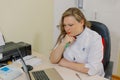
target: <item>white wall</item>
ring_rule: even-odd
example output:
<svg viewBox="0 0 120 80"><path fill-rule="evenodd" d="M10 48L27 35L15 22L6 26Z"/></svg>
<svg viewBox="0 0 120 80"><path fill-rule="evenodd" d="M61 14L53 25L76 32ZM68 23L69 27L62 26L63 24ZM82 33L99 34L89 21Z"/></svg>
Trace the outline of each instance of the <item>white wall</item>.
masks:
<svg viewBox="0 0 120 80"><path fill-rule="evenodd" d="M0 0L0 31L4 34L6 41L12 41L17 42L21 41L29 43L32 45L33 50L37 51L41 53L49 53L50 49L51 51L52 44L51 44L53 37L52 39L53 33L52 35L53 29L53 1L49 0Z"/></svg>
<svg viewBox="0 0 120 80"><path fill-rule="evenodd" d="M58 36L60 32L60 31L57 26L59 25L61 17L64 11L68 9L70 7L76 7L76 3L77 5L76 0L54 0L54 29L53 36L54 34L53 40L53 44L55 44Z"/></svg>

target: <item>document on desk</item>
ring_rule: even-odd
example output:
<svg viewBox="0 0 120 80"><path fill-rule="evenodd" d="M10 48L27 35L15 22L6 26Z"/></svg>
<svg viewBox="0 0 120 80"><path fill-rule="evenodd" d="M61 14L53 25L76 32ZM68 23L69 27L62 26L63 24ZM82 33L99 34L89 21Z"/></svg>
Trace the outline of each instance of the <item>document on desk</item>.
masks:
<svg viewBox="0 0 120 80"><path fill-rule="evenodd" d="M105 78L97 75L91 76L86 76L88 75L84 76L82 75L78 75L76 76L80 79L78 80L109 80Z"/></svg>
<svg viewBox="0 0 120 80"><path fill-rule="evenodd" d="M89 80L99 80L97 79L102 80L109 80L105 78L97 75L93 76L91 76Z"/></svg>
<svg viewBox="0 0 120 80"><path fill-rule="evenodd" d="M42 60L41 59L36 57L37 56L29 55L22 58L24 59L24 60L27 65L29 65L33 66L33 67L38 65L42 63ZM21 65L20 59L16 61L14 61L20 63Z"/></svg>

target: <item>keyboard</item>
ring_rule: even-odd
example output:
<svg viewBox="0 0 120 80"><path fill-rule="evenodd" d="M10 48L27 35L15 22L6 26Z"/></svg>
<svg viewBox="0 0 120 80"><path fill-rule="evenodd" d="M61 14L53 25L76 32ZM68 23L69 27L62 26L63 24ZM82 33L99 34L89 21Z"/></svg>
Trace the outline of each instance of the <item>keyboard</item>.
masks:
<svg viewBox="0 0 120 80"><path fill-rule="evenodd" d="M43 71L38 71L32 72L33 77L34 75L35 80L50 80L44 71L42 70Z"/></svg>

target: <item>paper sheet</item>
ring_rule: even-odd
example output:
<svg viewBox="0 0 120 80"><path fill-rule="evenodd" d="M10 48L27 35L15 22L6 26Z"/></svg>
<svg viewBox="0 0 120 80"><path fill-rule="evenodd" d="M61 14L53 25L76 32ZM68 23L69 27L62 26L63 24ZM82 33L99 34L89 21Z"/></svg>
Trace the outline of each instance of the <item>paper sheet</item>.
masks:
<svg viewBox="0 0 120 80"><path fill-rule="evenodd" d="M26 64L27 65L36 66L42 63L42 60L41 59L36 57L36 56L29 55L27 56L26 56L23 58ZM15 61L15 62L22 64L20 60L22 60L20 59Z"/></svg>

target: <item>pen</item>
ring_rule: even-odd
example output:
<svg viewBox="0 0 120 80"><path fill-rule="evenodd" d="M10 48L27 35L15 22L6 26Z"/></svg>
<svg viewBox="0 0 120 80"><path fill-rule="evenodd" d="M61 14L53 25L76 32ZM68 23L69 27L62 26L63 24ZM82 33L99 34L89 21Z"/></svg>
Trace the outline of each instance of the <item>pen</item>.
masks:
<svg viewBox="0 0 120 80"><path fill-rule="evenodd" d="M70 44L70 42L68 42L67 44L66 42L65 48L67 48ZM72 36L76 39L78 37L74 36Z"/></svg>
<svg viewBox="0 0 120 80"><path fill-rule="evenodd" d="M65 48L66 48L70 45L69 41L67 44L66 42Z"/></svg>
<svg viewBox="0 0 120 80"><path fill-rule="evenodd" d="M76 73L76 76L80 79L78 80L82 80L79 75L79 74Z"/></svg>

